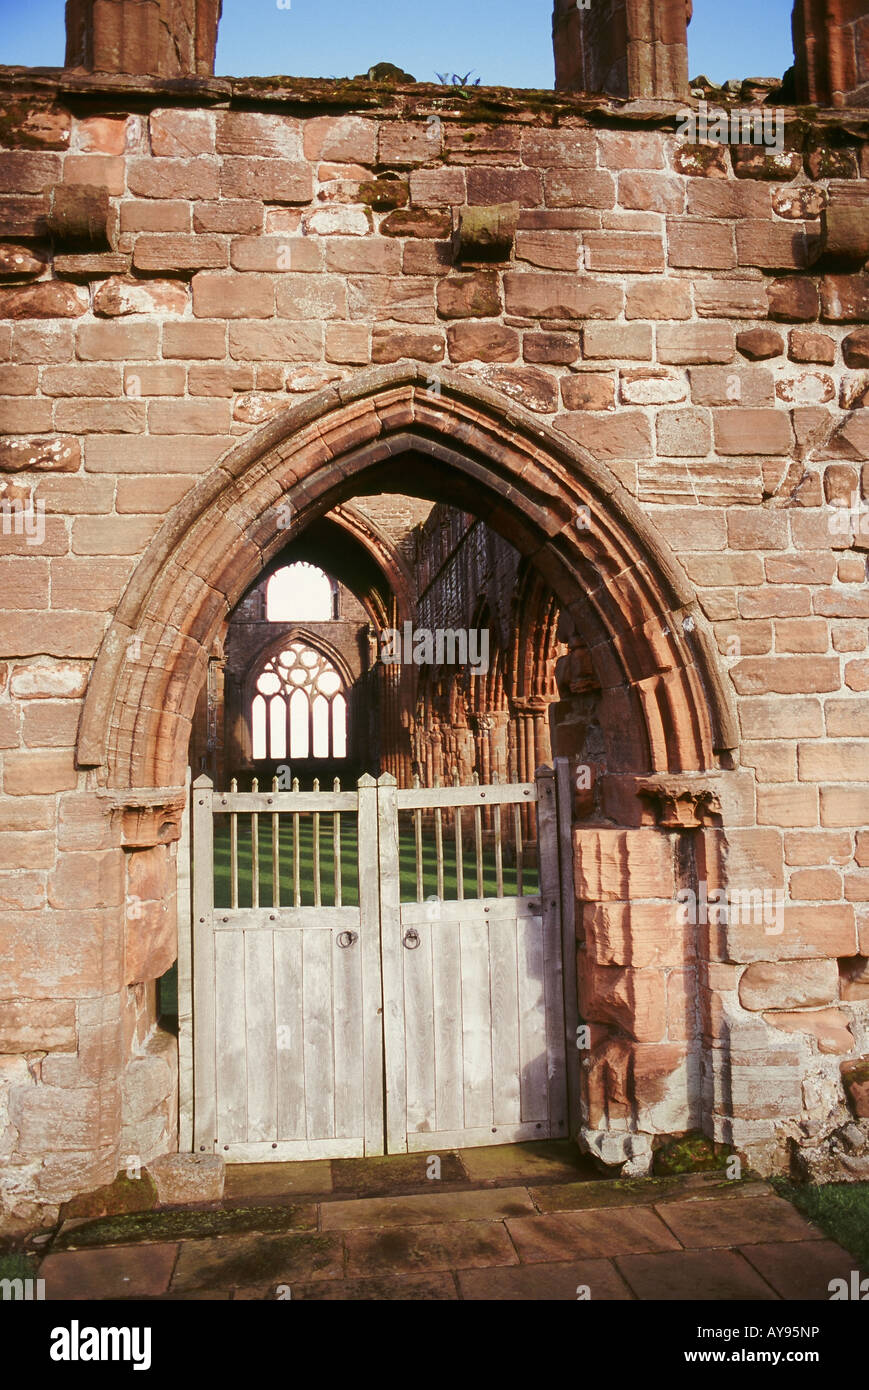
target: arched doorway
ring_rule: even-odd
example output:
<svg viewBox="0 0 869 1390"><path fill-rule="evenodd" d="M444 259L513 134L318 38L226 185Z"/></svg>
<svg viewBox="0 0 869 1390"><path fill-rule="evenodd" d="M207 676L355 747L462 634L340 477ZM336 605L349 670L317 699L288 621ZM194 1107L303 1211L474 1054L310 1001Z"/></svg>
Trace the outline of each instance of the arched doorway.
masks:
<svg viewBox="0 0 869 1390"><path fill-rule="evenodd" d="M677 932L671 908L678 887L721 882L727 820L739 816L740 782L731 773L736 726L702 615L679 563L611 472L512 402L445 371L432 390L431 378L401 366L366 373L281 414L235 448L160 530L125 593L94 669L79 736L79 763L92 768L118 806L135 809L135 850L171 840L179 817L191 717L218 625L285 542L287 506L299 534L336 506L368 492L408 491L468 508L517 547L559 600L561 636L566 643L553 722L556 752L571 759L576 772L575 869L580 1002L588 1032L582 1052L584 1143L610 1162L645 1161L652 1135L711 1125L721 1053L704 1010L697 964L717 949L712 929ZM127 660L128 643L136 638L140 659Z"/></svg>

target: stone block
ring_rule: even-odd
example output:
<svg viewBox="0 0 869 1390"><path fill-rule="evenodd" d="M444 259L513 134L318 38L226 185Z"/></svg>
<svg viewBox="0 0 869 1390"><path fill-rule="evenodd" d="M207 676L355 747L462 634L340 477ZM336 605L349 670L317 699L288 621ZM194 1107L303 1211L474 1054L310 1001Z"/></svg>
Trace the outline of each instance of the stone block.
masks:
<svg viewBox="0 0 869 1390"><path fill-rule="evenodd" d="M437 288L437 303L439 316L446 319L477 319L498 315L501 309L497 274L490 272L482 272L465 275L450 276L439 281Z"/></svg>
<svg viewBox="0 0 869 1390"><path fill-rule="evenodd" d="M854 1038L850 1030L848 1015L840 1009L829 1008L794 1012L763 1013L764 1020L776 1028L792 1032L803 1032L815 1039L819 1051L823 1054L838 1054L850 1052L854 1047Z"/></svg>
<svg viewBox="0 0 869 1390"><path fill-rule="evenodd" d="M842 1083L854 1115L859 1119L869 1120L869 1056L863 1056L855 1061L842 1064Z"/></svg>
<svg viewBox="0 0 869 1390"><path fill-rule="evenodd" d="M750 1010L809 1008L830 1003L836 999L838 992L838 974L834 960L819 961L782 961L770 962L760 961L750 964L742 976L739 986L739 999L743 1007Z"/></svg>
<svg viewBox="0 0 869 1390"><path fill-rule="evenodd" d="M671 835L655 830L581 829L573 832L576 857L575 874L577 896L584 901L626 900L630 898L672 898L674 889L673 868L673 843Z"/></svg>
<svg viewBox="0 0 869 1390"><path fill-rule="evenodd" d="M225 1164L222 1156L214 1154L170 1153L152 1159L146 1169L156 1185L159 1204L163 1206L181 1206L219 1203L223 1197L225 1177Z"/></svg>
<svg viewBox="0 0 869 1390"><path fill-rule="evenodd" d="M0 1053L23 1053L35 1051L74 1051L76 1044L75 1005L70 1001L26 1000L0 1000Z"/></svg>
<svg viewBox="0 0 869 1390"><path fill-rule="evenodd" d="M580 962L578 974L580 1016L591 1022L614 1024L629 1037L641 1042L661 1042L666 1034L665 978L662 971L600 966L588 960Z"/></svg>

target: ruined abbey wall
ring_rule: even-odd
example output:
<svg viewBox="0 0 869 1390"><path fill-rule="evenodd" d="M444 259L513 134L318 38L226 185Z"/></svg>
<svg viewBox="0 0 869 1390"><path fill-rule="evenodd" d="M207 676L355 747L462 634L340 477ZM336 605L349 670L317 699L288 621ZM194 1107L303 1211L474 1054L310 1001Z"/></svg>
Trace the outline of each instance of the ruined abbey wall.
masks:
<svg viewBox="0 0 869 1390"><path fill-rule="evenodd" d="M148 800L121 799L77 743L83 696L112 617L150 542L231 449L291 406L403 362L434 397L442 371L497 393L600 463L636 503L693 588L736 719L734 741L719 753L738 790L726 809L727 874L735 887L782 894L782 931L747 926L698 950L695 937L672 931L673 876L662 857L675 823L594 801L577 807L581 1007L596 1031L585 1084L590 1130L669 1133L701 1124L718 1139L772 1154L847 1117L839 1064L869 1052L869 751L866 554L869 543L869 122L859 113L787 111L782 151L686 139L675 103L647 106L562 94L491 93L202 78L182 82L4 71L0 76L0 429L4 532L0 546L0 825L3 986L0 992L0 1191L15 1220L112 1177L128 1151L147 1158L175 1144L173 1043L154 1030L153 982L176 957L173 888L177 840ZM491 262L460 255L460 210L514 203L518 220L506 253ZM651 679L663 630L626 611ZM507 500L494 522L521 550L526 538ZM701 1055L727 1046L727 1064L702 1070ZM591 512L569 524L606 530L607 516ZM627 899L646 907L626 931ZM581 739L561 751L588 758Z"/></svg>

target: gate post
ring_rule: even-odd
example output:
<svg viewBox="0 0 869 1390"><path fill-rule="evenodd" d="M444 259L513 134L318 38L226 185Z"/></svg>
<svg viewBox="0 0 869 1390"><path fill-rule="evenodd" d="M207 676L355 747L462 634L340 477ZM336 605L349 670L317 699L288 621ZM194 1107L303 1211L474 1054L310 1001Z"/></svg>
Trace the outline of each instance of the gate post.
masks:
<svg viewBox="0 0 869 1390"><path fill-rule="evenodd" d="M193 1118L194 1100L192 1032L193 1026L192 981L193 958L192 952L191 833L191 806L192 798L191 771L187 770L185 804L181 820L181 834L178 843L176 864L177 886L176 893L178 925L177 930L178 1050L179 1064L179 1091L178 1104L179 1124L178 1147L180 1153L193 1151Z"/></svg>
<svg viewBox="0 0 869 1390"><path fill-rule="evenodd" d="M574 798L570 759L558 756L555 760L555 780L561 904L562 957L564 977L564 1007L569 1133L575 1140L581 1120L581 1102L579 1060L579 1017L577 993L576 895L573 858L573 816Z"/></svg>
<svg viewBox="0 0 869 1390"><path fill-rule="evenodd" d="M560 919L561 892L558 853L558 835L555 774L550 766L538 766L535 772L537 799L537 850L540 880L539 885L543 926L547 1032L547 1052L550 1059L548 1083L550 1134L561 1137L567 1131L568 1119L566 1074L568 1055L565 1033L565 1012L564 967Z"/></svg>
<svg viewBox="0 0 869 1390"><path fill-rule="evenodd" d="M214 997L215 962L214 957L213 906L213 783L205 773L194 781L192 804L193 870L194 1048L195 1104L193 1134L194 1149L213 1153L215 1138L216 1110L215 1004Z"/></svg>

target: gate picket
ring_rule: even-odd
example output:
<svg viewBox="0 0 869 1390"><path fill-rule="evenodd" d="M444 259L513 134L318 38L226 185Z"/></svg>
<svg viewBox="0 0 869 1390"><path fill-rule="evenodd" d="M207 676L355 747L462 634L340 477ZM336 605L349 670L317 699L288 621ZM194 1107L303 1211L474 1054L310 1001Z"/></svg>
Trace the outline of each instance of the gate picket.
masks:
<svg viewBox="0 0 869 1390"><path fill-rule="evenodd" d="M214 987L215 1013L219 1023L217 1038L217 1093L218 1101L216 1131L218 1146L247 1140L247 1080L246 1035L244 1008L244 944L242 932L214 934L215 976Z"/></svg>
<svg viewBox="0 0 869 1390"><path fill-rule="evenodd" d="M307 1131L309 1139L333 1138L335 1131L335 1098L332 979L331 959L333 948L332 932L305 929L302 934L303 946L303 987L304 1061Z"/></svg>
<svg viewBox="0 0 869 1390"><path fill-rule="evenodd" d="M388 1152L407 1152L407 1088L406 1025L401 911L397 797L395 777L383 773L377 784L380 885L380 913L386 1106L386 1143Z"/></svg>
<svg viewBox="0 0 869 1390"><path fill-rule="evenodd" d="M564 1024L575 1017L575 1005L565 1001L560 908L567 878L560 864L554 774L541 768L536 782L400 789L391 775L361 777L355 791L277 792L214 794L208 778L197 778L193 791L194 1146L223 1153L229 1162L353 1156L491 1144L561 1135L568 1132ZM272 907L260 906L253 881L247 907L239 906L238 817L251 816L250 868L259 869L258 815L271 830ZM231 907L215 909L213 881L215 815L229 817ZM357 815L358 907L341 878L340 814ZM410 813L416 901L401 901L399 814ZM321 904L319 832L321 812L331 816L333 865L324 871L323 895L331 888L336 906ZM536 814L540 894L521 891L531 880L522 845L533 835ZM303 824L312 825L316 884L301 881L301 851ZM474 893L464 881L462 814L472 816ZM293 867L292 895L280 893L281 843ZM438 895L426 899L425 856L433 846ZM451 830L455 877L445 884L444 837ZM511 841L506 862L501 843L502 821ZM281 836L280 816L292 819L292 835Z"/></svg>
<svg viewBox="0 0 869 1390"><path fill-rule="evenodd" d="M364 1114L364 1152L369 1155L384 1154L384 1108L383 1085L384 1049L383 1036L380 925L380 876L382 872L378 851L378 791L376 782L368 773L358 781L358 880L360 933L362 953L362 1035Z"/></svg>
<svg viewBox="0 0 869 1390"><path fill-rule="evenodd" d="M246 930L243 934L244 948L244 1012L246 1032L246 1056L265 1059L266 1064L247 1069L247 1136L250 1141L270 1140L277 1131L276 1068L273 1060L276 1055L273 933Z"/></svg>
<svg viewBox="0 0 869 1390"><path fill-rule="evenodd" d="M471 1130L491 1125L492 1103L492 1064L488 928L485 921L465 910L460 926L460 939L464 1105L464 1127Z"/></svg>
<svg viewBox="0 0 869 1390"><path fill-rule="evenodd" d="M493 1121L494 1126L519 1124L521 1120L520 1077L515 1061L520 1057L517 961L517 933L515 925L508 920L496 918L489 923L489 950L492 996Z"/></svg>
<svg viewBox="0 0 869 1390"><path fill-rule="evenodd" d="M302 932L284 931L274 933L277 1097L278 1101L277 1136L279 1141L305 1140L307 1136L305 1100L302 985Z"/></svg>
<svg viewBox="0 0 869 1390"><path fill-rule="evenodd" d="M463 1127L462 1045L461 1022L462 999L460 965L460 930L459 923L435 917L431 934L432 954L435 1091L435 1127L437 1132L459 1130Z"/></svg>

